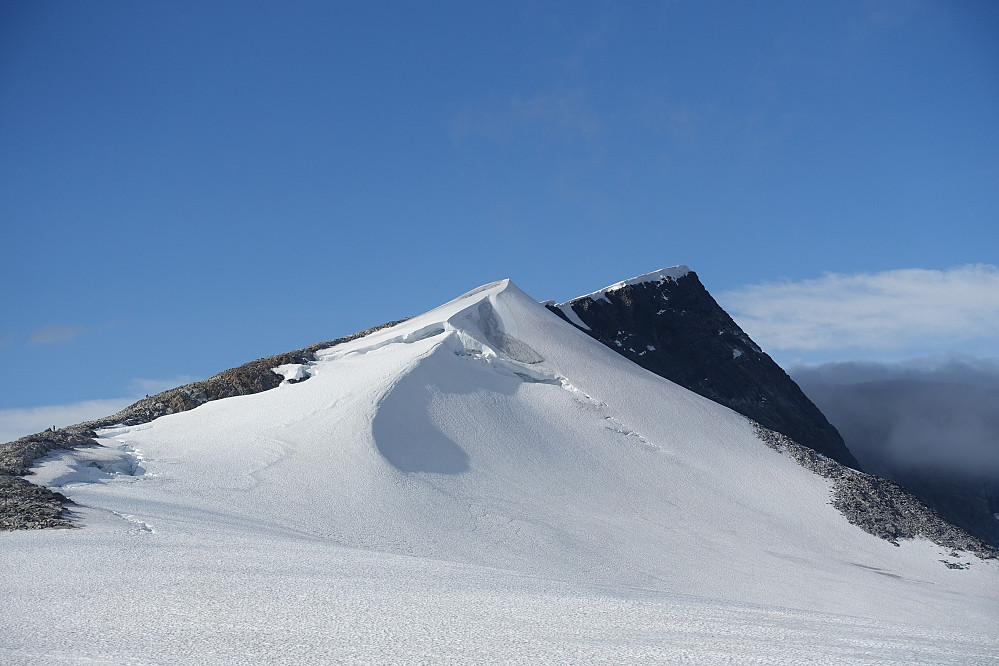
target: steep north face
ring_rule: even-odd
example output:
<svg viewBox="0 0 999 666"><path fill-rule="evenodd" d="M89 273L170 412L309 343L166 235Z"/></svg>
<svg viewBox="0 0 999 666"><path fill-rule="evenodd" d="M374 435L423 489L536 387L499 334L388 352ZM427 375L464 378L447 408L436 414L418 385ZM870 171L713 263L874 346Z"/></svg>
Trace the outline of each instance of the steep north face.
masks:
<svg viewBox="0 0 999 666"><path fill-rule="evenodd" d="M548 309L602 343L650 371L746 416L763 425L847 466L859 469L859 465L836 429L784 371L746 335L705 289L694 272L680 266L648 274L560 304L546 303Z"/></svg>

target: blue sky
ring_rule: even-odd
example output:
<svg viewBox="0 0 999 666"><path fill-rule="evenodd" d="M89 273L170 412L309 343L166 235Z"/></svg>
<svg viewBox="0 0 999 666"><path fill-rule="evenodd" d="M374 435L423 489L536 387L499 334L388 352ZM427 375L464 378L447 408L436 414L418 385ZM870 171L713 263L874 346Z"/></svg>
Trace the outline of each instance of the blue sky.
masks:
<svg viewBox="0 0 999 666"><path fill-rule="evenodd" d="M7 2L0 6L0 313L1 411L133 397L251 360L424 311L480 284L508 276L535 298L563 300L659 267L686 263L759 342L784 364L960 353L995 357L999 327L999 5L988 2L677 2L287 2ZM844 325L881 303L889 315Z"/></svg>

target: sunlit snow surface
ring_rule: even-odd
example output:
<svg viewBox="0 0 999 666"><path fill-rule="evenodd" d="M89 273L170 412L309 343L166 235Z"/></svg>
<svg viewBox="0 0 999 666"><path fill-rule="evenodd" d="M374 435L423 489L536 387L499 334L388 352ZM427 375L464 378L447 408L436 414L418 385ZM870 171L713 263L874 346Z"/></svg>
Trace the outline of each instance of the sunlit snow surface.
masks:
<svg viewBox="0 0 999 666"><path fill-rule="evenodd" d="M692 271L685 265L679 265L661 269L619 282L592 293L577 297L572 301L579 301L586 298L610 302L606 294L623 288L630 285L635 285L653 282L661 282L665 280L675 280L685 276ZM570 317L570 321L578 325L582 323L574 320L573 315L569 315L571 308L565 307L569 302L555 305ZM583 325L584 330L589 330L589 326Z"/></svg>
<svg viewBox="0 0 999 666"><path fill-rule="evenodd" d="M33 480L57 487L77 502L81 529L2 533L0 663L492 662L989 663L999 658L999 566L962 555L970 569L951 570L939 562L950 554L924 540L893 546L853 527L831 506L828 483L763 445L745 419L643 370L594 341L504 281L486 286L400 325L325 351L308 369L310 379L256 395L226 399L140 426L104 431L103 446L53 458L40 465Z"/></svg>

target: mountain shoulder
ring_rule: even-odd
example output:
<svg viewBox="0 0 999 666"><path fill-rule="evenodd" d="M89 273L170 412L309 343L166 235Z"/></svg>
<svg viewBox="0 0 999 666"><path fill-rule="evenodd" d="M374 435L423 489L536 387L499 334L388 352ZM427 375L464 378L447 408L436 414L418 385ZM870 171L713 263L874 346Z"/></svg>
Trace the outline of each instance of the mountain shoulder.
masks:
<svg viewBox="0 0 999 666"><path fill-rule="evenodd" d="M999 550L947 521L907 490L892 481L851 468L796 442L786 435L767 428L753 421L757 436L769 447L782 454L790 457L807 469L833 482L832 505L843 514L850 523L877 537L897 545L899 539L925 538L949 551L946 555L955 559L959 555L956 551L969 552L982 559L999 559ZM966 568L961 563L944 561L950 568Z"/></svg>
<svg viewBox="0 0 999 666"><path fill-rule="evenodd" d="M144 424L165 415L186 411L208 402L234 396L253 394L272 389L280 385L284 378L271 370L278 366L288 364L304 364L314 360L317 351L355 340L407 320L403 319L385 323L353 334L293 351L262 358L221 372L211 377L174 388L139 400L114 415L62 428L40 432L0 445L0 530L12 530L74 527L67 514L71 501L62 494L34 484L22 477L29 476L35 463L55 451L98 445L96 430L103 428Z"/></svg>

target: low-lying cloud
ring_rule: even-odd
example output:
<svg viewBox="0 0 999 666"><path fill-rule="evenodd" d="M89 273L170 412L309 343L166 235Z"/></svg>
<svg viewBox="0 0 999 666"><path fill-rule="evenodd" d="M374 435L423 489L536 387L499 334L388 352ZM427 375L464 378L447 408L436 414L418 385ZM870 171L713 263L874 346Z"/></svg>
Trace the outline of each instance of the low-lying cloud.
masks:
<svg viewBox="0 0 999 666"><path fill-rule="evenodd" d="M37 433L52 427L59 428L112 415L146 395L151 395L192 382L196 378L186 375L180 375L171 378L163 379L134 379L129 384L130 397L90 400L61 405L52 405L27 408L12 408L0 409L0 443L5 443L26 435Z"/></svg>
<svg viewBox="0 0 999 666"><path fill-rule="evenodd" d="M915 346L952 345L957 341L975 339L999 339L999 267L978 263L945 270L904 269L876 273L842 274L828 273L817 279L751 285L722 293L718 299L748 334L765 349L806 351L840 349L893 350Z"/></svg>
<svg viewBox="0 0 999 666"><path fill-rule="evenodd" d="M71 404L44 406L29 408L16 408L0 409L0 443L12 441L23 436L40 432L50 427L64 427L114 414L133 402L135 398L118 398L114 399L90 400Z"/></svg>
<svg viewBox="0 0 999 666"><path fill-rule="evenodd" d="M979 478L999 479L999 359L950 358L890 364L863 362L830 363L817 366L792 368L790 374L839 431L864 469L893 479L912 470L932 469Z"/></svg>

